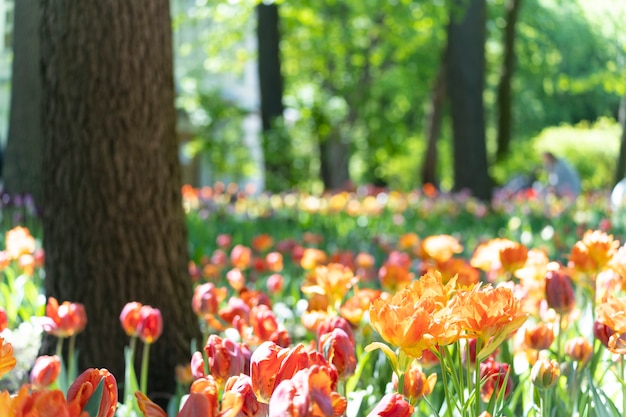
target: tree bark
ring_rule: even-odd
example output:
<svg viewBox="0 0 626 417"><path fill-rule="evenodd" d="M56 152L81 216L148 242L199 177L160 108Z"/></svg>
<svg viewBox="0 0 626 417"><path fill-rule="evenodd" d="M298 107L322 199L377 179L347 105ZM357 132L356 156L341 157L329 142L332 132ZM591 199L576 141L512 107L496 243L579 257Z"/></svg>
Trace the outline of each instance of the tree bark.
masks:
<svg viewBox="0 0 626 417"><path fill-rule="evenodd" d="M620 149L618 158L616 166L616 171L614 181L614 186L620 181L626 177L626 95L624 95L621 100L618 115L618 119L620 124L622 128L622 132L620 142Z"/></svg>
<svg viewBox="0 0 626 417"><path fill-rule="evenodd" d="M180 190L181 184L175 125L174 92L169 4L168 0L133 1L111 0L43 0L41 38L43 82L44 155L43 159L44 247L46 255L46 294L60 299L84 303L90 324L77 340L80 368L105 367L113 372L119 383L123 383L123 350L128 341L119 323L120 310L128 301L138 301L161 309L164 323L163 335L151 348L149 393L165 403L164 394L174 392L174 365L188 363L190 340L199 337L196 318L190 308L192 284L188 275L186 233Z"/></svg>
<svg viewBox="0 0 626 417"><path fill-rule="evenodd" d="M485 71L485 28L486 6L485 0L454 0L448 30L447 83L451 107L453 135L454 175L454 191L468 190L477 198L488 200L491 196L491 181L488 174L488 166L486 152L483 96Z"/></svg>
<svg viewBox="0 0 626 417"><path fill-rule="evenodd" d="M348 144L342 141L339 133L335 131L324 138L319 138L320 160L320 175L322 179L325 190L335 190L342 189L348 185L349 181L349 168L348 164L349 158L349 148Z"/></svg>
<svg viewBox="0 0 626 417"><path fill-rule="evenodd" d="M498 87L497 101L498 119L497 142L496 160L501 161L508 155L510 147L512 124L512 88L511 84L515 63L515 47L516 27L522 0L507 0L505 5L506 9L506 26L504 36L504 51L502 67Z"/></svg>
<svg viewBox="0 0 626 417"><path fill-rule="evenodd" d="M5 191L14 194L30 194L38 206L41 202L42 187L41 182L42 145L41 118L41 85L39 59L39 44L38 29L40 21L39 0L21 0L14 3L14 35L9 127L7 145L3 163L3 175Z"/></svg>
<svg viewBox="0 0 626 417"><path fill-rule="evenodd" d="M440 66L431 91L430 99L425 114L425 134L427 142L427 146L421 172L422 184L432 184L438 187L438 180L436 172L438 156L437 147L437 141L440 135L443 107L446 94L446 60L444 51L444 57L441 61Z"/></svg>
<svg viewBox="0 0 626 417"><path fill-rule="evenodd" d="M263 132L263 146L267 188L273 191L280 191L290 185L291 163L289 138L281 127L279 122L282 117L284 109L282 100L283 92L283 81L281 71L280 50L279 12L277 3L268 4L260 3L256 6L257 16L258 64L260 95L261 99L261 113Z"/></svg>

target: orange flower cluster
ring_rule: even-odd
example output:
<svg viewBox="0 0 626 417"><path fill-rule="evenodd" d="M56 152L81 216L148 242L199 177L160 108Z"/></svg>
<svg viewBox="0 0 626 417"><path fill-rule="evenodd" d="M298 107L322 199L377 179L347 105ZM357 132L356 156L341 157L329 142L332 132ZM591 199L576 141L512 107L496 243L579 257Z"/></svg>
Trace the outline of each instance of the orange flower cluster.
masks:
<svg viewBox="0 0 626 417"><path fill-rule="evenodd" d="M444 285L440 273L429 273L394 295L390 301L375 301L370 308L370 318L372 325L385 341L401 350L407 355L419 358L424 350L447 345L463 338L477 338L481 340L481 351L477 354L481 360L487 357L502 341L523 324L527 317L520 307L520 303L509 288L476 285L471 290L457 290L455 279Z"/></svg>

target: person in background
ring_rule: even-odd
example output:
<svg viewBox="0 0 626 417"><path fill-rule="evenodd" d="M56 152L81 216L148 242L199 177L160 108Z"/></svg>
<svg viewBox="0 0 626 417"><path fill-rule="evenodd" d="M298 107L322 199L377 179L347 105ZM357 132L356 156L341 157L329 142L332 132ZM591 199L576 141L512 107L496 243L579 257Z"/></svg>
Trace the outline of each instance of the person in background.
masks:
<svg viewBox="0 0 626 417"><path fill-rule="evenodd" d="M547 191L555 194L560 197L566 197L564 196L575 198L581 193L581 181L578 173L575 168L562 158L558 158L551 152L543 152L543 160L548 176L548 187Z"/></svg>

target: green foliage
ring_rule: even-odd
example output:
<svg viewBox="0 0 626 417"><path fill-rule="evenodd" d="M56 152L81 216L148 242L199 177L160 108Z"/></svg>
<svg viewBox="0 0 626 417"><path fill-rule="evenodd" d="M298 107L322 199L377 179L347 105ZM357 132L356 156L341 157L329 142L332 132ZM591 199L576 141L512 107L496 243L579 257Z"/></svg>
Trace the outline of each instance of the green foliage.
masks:
<svg viewBox="0 0 626 417"><path fill-rule="evenodd" d="M617 123L609 119L601 119L593 124L582 122L576 125L564 125L544 129L533 141L535 152L540 155L544 151L548 151L565 158L578 170L581 177L583 189L587 190L605 188L610 188L614 177L616 158L619 152L619 140L621 128Z"/></svg>
<svg viewBox="0 0 626 417"><path fill-rule="evenodd" d="M188 114L194 126L194 137L183 146L184 155L190 158L198 156L211 168L213 180L227 178L232 181L242 180L246 175L251 173L252 168L249 148L243 140L243 123L246 112L234 103L224 99L219 92L214 91L206 93L199 93L194 97L188 96L179 100L181 106Z"/></svg>

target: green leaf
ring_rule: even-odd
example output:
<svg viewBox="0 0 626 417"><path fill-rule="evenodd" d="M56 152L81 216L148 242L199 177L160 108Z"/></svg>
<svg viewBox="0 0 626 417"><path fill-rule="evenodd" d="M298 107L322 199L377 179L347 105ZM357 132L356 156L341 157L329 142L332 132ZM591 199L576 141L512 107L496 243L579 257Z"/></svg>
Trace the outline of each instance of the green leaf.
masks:
<svg viewBox="0 0 626 417"><path fill-rule="evenodd" d="M104 389L104 378L102 378L96 388L94 392L84 407L83 411L88 413L90 417L97 417L98 415L102 398Z"/></svg>
<svg viewBox="0 0 626 417"><path fill-rule="evenodd" d="M365 352L369 352L377 349L381 349L385 354L388 358L390 360L393 371L399 376L398 358L395 352L387 345L383 343L379 342L372 342L364 348Z"/></svg>
<svg viewBox="0 0 626 417"><path fill-rule="evenodd" d="M621 415L612 401L608 398L604 392L598 391L593 380L589 377L589 388L592 394L593 398L593 408L595 412L597 417L620 417Z"/></svg>

